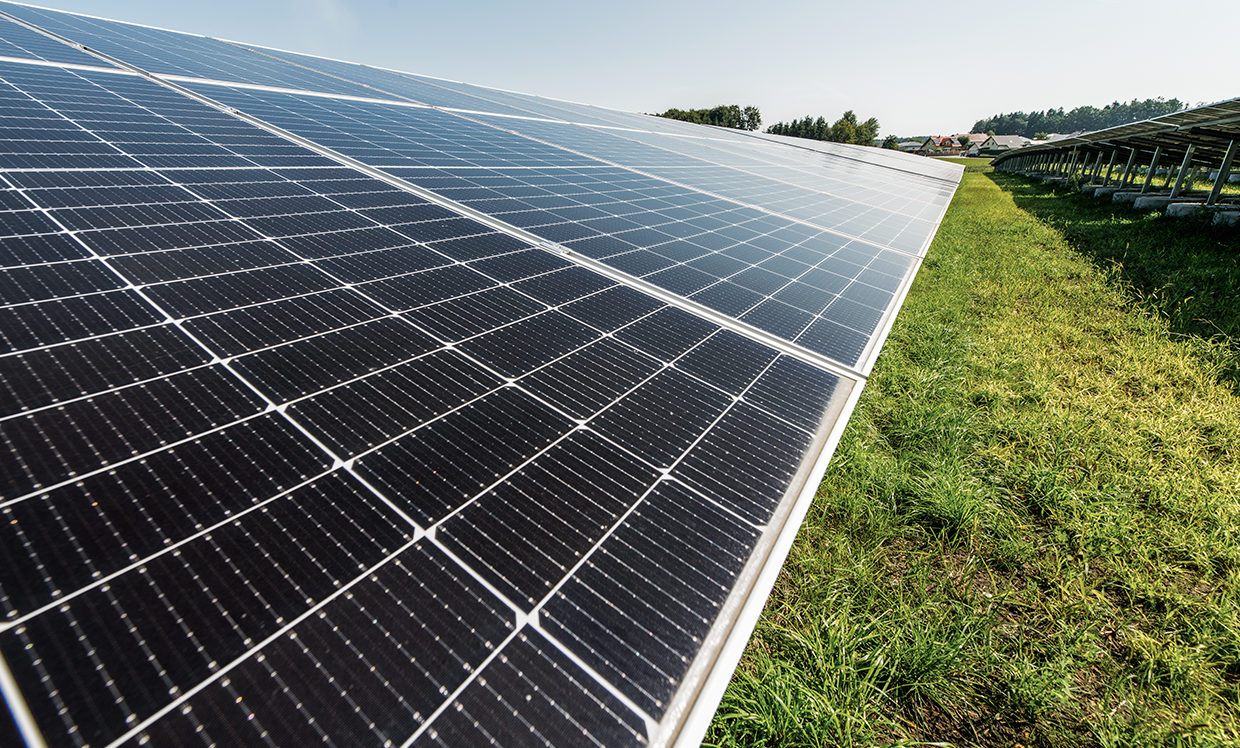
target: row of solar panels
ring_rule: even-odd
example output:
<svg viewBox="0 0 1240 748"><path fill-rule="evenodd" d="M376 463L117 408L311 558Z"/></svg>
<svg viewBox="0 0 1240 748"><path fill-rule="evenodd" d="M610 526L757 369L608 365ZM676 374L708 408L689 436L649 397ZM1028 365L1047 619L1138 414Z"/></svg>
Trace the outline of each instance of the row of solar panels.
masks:
<svg viewBox="0 0 1240 748"><path fill-rule="evenodd" d="M0 603L0 684L13 719L0 722L0 742L61 745L413 744L636 744L699 740L851 407L954 189L959 169L898 154L729 132L7 3L0 24L0 440Z"/></svg>
<svg viewBox="0 0 1240 748"><path fill-rule="evenodd" d="M1151 172L1160 166L1184 175L1194 169L1203 168L1213 172L1223 172L1221 179L1210 179L1218 186L1224 185L1233 166L1240 137L1240 97L1200 106L1151 119L1087 133L1006 153L994 161L995 168L1006 170L1023 170L1069 174L1079 168L1095 181L1099 181L1105 169L1108 180L1113 172L1120 181L1131 181L1138 167L1152 167ZM1218 199L1218 190L1212 190L1210 203Z"/></svg>

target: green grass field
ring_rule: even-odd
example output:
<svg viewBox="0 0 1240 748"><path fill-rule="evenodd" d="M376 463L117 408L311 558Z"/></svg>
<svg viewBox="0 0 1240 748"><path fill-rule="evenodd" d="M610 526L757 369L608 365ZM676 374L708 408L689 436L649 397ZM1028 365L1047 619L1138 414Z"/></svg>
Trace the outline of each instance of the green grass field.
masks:
<svg viewBox="0 0 1240 748"><path fill-rule="evenodd" d="M718 746L1207 746L1240 744L1240 303L1240 236L1233 230L1135 212L1013 176L969 170L965 176L862 397L705 743Z"/></svg>
<svg viewBox="0 0 1240 748"><path fill-rule="evenodd" d="M964 165L973 169L983 168L989 165L993 158L989 157L936 157L940 160Z"/></svg>

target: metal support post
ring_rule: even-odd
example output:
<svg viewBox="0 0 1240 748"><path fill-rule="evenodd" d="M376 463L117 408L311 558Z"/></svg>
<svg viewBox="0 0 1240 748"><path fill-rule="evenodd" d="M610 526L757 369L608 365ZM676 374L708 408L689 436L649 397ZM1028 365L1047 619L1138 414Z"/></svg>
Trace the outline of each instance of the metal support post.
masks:
<svg viewBox="0 0 1240 748"><path fill-rule="evenodd" d="M1120 177L1118 186L1123 190L1128 184L1133 171L1133 167L1137 154L1137 148L1132 148L1125 167Z"/></svg>
<svg viewBox="0 0 1240 748"><path fill-rule="evenodd" d="M1143 194L1147 193L1153 181L1162 152L1162 145L1156 147L1148 170L1146 178L1140 192Z"/></svg>
<svg viewBox="0 0 1240 748"><path fill-rule="evenodd" d="M1119 150L1118 148L1114 148L1111 153L1109 160L1105 178L1103 182L1103 186L1109 186L1115 163L1115 160Z"/></svg>
<svg viewBox="0 0 1240 748"><path fill-rule="evenodd" d="M1232 140L1229 145L1223 159L1218 172L1218 176L1214 183L1211 193L1206 203L1207 206L1215 205L1221 192L1223 185L1226 184L1230 176L1232 162L1235 156L1237 150L1237 146L1240 141Z"/></svg>
<svg viewBox="0 0 1240 748"><path fill-rule="evenodd" d="M1187 148L1186 152L1170 195L1172 199L1178 198L1181 192L1188 170L1191 168L1192 158L1195 148L1195 143L1190 143Z"/></svg>
<svg viewBox="0 0 1240 748"><path fill-rule="evenodd" d="M1096 154L1092 168L1089 173L1090 177L1089 184L1095 184L1101 170L1103 152L1100 148Z"/></svg>

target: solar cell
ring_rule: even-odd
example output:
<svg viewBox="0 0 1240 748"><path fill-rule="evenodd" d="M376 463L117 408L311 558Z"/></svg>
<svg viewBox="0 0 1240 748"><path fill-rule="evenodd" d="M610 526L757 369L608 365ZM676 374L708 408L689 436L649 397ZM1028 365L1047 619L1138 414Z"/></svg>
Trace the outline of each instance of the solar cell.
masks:
<svg viewBox="0 0 1240 748"><path fill-rule="evenodd" d="M58 745L223 744L644 744L697 739L705 726L682 723L705 683L717 692L735 661L715 662L741 608L761 606L766 590L754 582L777 540L790 537L828 454L959 174L904 158L731 132L3 2L0 10L151 75L141 75L0 17L0 610L0 689L9 708L0 741ZM497 112L559 120L495 118Z"/></svg>

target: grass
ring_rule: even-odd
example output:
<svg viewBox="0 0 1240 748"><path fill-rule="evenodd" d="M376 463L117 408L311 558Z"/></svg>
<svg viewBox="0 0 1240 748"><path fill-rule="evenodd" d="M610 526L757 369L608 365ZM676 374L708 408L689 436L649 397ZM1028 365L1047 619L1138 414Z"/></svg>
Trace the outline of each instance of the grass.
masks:
<svg viewBox="0 0 1240 748"><path fill-rule="evenodd" d="M1005 174L968 171L831 464L786 566L705 740L711 746L1207 746L1240 744L1240 403L1235 369L1240 320L1240 237L1197 223L1135 213Z"/></svg>
<svg viewBox="0 0 1240 748"><path fill-rule="evenodd" d="M967 170L984 170L990 163L994 159L991 157L938 157L938 159L943 161L965 165Z"/></svg>

